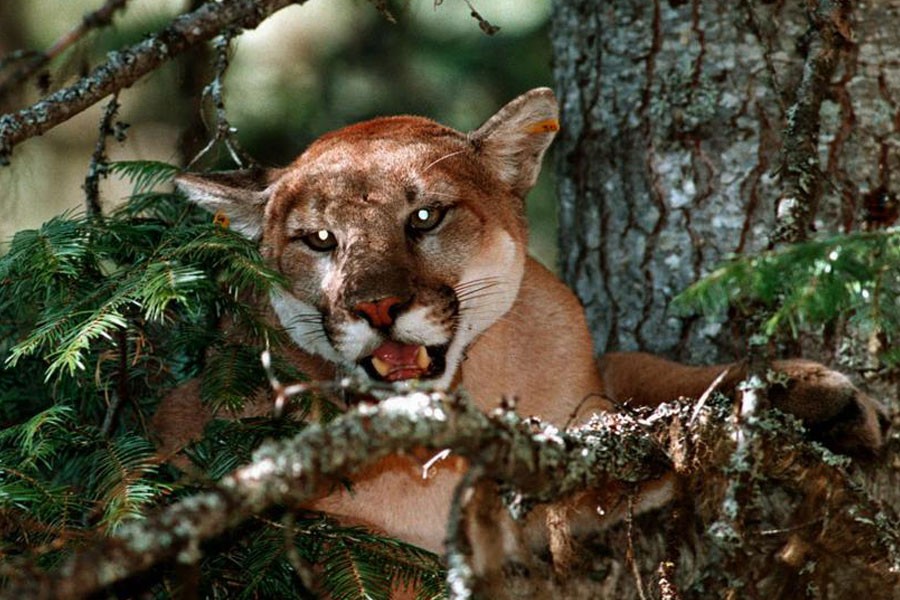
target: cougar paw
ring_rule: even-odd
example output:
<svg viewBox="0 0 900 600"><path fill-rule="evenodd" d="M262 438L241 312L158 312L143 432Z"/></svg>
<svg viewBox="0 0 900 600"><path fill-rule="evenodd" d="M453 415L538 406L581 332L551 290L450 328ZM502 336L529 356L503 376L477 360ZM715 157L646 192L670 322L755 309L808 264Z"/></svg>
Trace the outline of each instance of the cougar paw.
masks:
<svg viewBox="0 0 900 600"><path fill-rule="evenodd" d="M775 371L785 376L780 381L771 386L769 394L772 405L803 420L813 436L830 448L843 453L874 456L883 444L890 425L890 420L886 409L877 401L860 390L843 374L811 361L801 360L777 361L773 366Z"/></svg>

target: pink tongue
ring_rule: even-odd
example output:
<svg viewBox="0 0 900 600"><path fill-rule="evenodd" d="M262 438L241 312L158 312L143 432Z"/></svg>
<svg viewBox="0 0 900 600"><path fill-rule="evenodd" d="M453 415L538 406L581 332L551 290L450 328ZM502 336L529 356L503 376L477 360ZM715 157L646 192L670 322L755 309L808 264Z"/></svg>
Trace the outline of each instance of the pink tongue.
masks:
<svg viewBox="0 0 900 600"><path fill-rule="evenodd" d="M372 355L394 367L416 366L416 358L419 346L415 345L406 345L391 341L387 341L373 351Z"/></svg>

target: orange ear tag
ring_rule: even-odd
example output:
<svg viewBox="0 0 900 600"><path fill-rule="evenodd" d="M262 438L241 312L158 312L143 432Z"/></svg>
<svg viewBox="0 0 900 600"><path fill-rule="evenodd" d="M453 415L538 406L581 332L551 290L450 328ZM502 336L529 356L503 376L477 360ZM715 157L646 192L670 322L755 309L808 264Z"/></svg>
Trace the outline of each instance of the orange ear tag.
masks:
<svg viewBox="0 0 900 600"><path fill-rule="evenodd" d="M534 134L555 132L560 129L559 121L554 118L546 119L532 124L527 127L526 132Z"/></svg>
<svg viewBox="0 0 900 600"><path fill-rule="evenodd" d="M219 210L214 214L213 221L214 224L226 229L230 226L230 219L223 211Z"/></svg>

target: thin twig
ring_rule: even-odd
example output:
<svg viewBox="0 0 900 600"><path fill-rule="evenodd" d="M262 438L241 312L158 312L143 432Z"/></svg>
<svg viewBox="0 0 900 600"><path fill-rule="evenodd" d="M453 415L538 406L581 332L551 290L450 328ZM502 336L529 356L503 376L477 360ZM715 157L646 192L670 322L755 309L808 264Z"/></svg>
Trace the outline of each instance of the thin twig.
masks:
<svg viewBox="0 0 900 600"><path fill-rule="evenodd" d="M716 390L729 373L732 367L727 367L716 377L699 398L696 403L690 419L689 424L693 423L699 415L709 398Z"/></svg>
<svg viewBox="0 0 900 600"><path fill-rule="evenodd" d="M24 61L17 70L4 80L0 82L0 102L21 83L35 75L55 58L80 40L92 30L107 26L111 23L115 13L123 9L129 0L108 0L101 8L85 15L78 25L58 39L45 52L21 51L15 53L1 63L10 64L19 60Z"/></svg>
<svg viewBox="0 0 900 600"><path fill-rule="evenodd" d="M635 586L640 600L647 600L647 596L641 575L635 558L633 532L634 502L634 494L628 494L627 501L627 508L625 520L627 531L626 563L630 569L635 582Z"/></svg>
<svg viewBox="0 0 900 600"><path fill-rule="evenodd" d="M477 21L480 29L488 36L492 36L500 31L500 27L492 24L478 12L469 0L465 0L466 3L470 11L470 15Z"/></svg>
<svg viewBox="0 0 900 600"><path fill-rule="evenodd" d="M116 388L106 412L101 428L101 435L108 437L113 427L116 418L122 406L130 399L129 384L127 333L127 328L121 326L116 333L119 358L118 371L116 375L117 384Z"/></svg>
<svg viewBox="0 0 900 600"><path fill-rule="evenodd" d="M480 29L487 35L492 36L499 32L501 28L491 23L480 14L472 4L471 0L464 0L470 11L470 16L477 21ZM435 9L443 4L443 0L434 0L433 5Z"/></svg>
<svg viewBox="0 0 900 600"><path fill-rule="evenodd" d="M111 136L120 142L124 141L127 125L120 122L114 122L120 107L118 100L118 92L115 92L106 107L100 121L98 138L82 188L85 192L86 212L89 216L96 217L102 215L102 208L99 198L99 181L108 175L108 164L109 160L106 151L107 138Z"/></svg>
<svg viewBox="0 0 900 600"><path fill-rule="evenodd" d="M304 533L296 531L295 524L295 515L291 512L287 512L283 517L280 525L267 520L269 524L282 527L284 531L285 556L299 578L306 590L313 593L317 597L324 597L324 594L317 582L313 567L300 555L295 542L296 533Z"/></svg>
<svg viewBox="0 0 900 600"><path fill-rule="evenodd" d="M393 24L397 23L396 19L390 10L388 4L387 0L368 0L382 16L389 22Z"/></svg>
<svg viewBox="0 0 900 600"><path fill-rule="evenodd" d="M236 31L229 29L215 39L213 43L215 55L213 80L203 89L202 99L209 99L212 104L215 117L214 127L209 127L204 118L204 124L215 132L213 137L205 147L201 149L188 165L188 169L207 153L219 142L223 143L234 163L240 168L255 166L255 162L241 147L235 135L237 130L228 121L224 101L223 90L225 73L230 63L230 47L232 39L236 36Z"/></svg>

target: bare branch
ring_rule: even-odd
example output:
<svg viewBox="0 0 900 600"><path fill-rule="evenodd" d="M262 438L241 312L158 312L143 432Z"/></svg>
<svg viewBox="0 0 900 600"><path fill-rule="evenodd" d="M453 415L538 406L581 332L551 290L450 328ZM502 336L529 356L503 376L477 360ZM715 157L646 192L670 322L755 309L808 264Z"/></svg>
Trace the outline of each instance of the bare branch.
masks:
<svg viewBox="0 0 900 600"><path fill-rule="evenodd" d="M706 405L697 418L690 403L663 405L647 417L610 413L595 416L585 427L564 433L506 410L487 416L460 397L418 392L386 399L377 405L364 404L326 425L311 425L292 439L265 443L255 454L251 463L223 479L215 488L175 503L149 519L125 524L117 534L79 552L52 575L21 565L4 569L10 583L0 598L84 597L169 560L192 564L201 558L203 544L276 506L298 506L312 497L325 484L394 453L416 448L451 449L472 462L474 471L460 485L451 514L450 587L457 599L467 597L466 589L479 589L484 584L468 565L462 503L472 485L493 480L517 490L536 503L557 500L583 489L612 489L623 482L637 482L655 478L669 463L665 455L686 457L676 469L698 496L691 498L693 508L707 525L736 517L730 513L760 510L753 502L725 508L720 501L729 483L722 469L747 467L732 464L736 420L726 418L728 407ZM796 492L803 498L788 525L793 534L782 554L789 554L793 547L815 548L816 556L838 556L842 562L863 561L889 585L897 582L900 569L900 533L878 504L849 479L842 462L822 449L803 441L802 433L790 419L770 413L759 418L751 460L754 471L774 485ZM751 531L733 559L771 551L770 535L758 549ZM800 522L809 525L799 530L790 526ZM826 515L826 519L811 519L809 514ZM678 598L674 586L667 597Z"/></svg>
<svg viewBox="0 0 900 600"><path fill-rule="evenodd" d="M178 17L162 31L129 48L108 53L106 62L72 85L58 91L29 107L0 117L0 165L8 164L14 146L32 137L40 135L93 105L112 93L128 87L163 63L172 59L194 46L210 40L227 28L252 29L273 13L291 4L303 4L307 0L223 0L207 2L195 11Z"/></svg>
<svg viewBox="0 0 900 600"><path fill-rule="evenodd" d="M482 32L489 36L493 36L500 31L500 27L492 24L479 13L470 0L464 0L470 11L470 16L476 20ZM433 6L436 8L443 4L443 0L434 0Z"/></svg>
<svg viewBox="0 0 900 600"><path fill-rule="evenodd" d="M236 130L228 121L224 103L223 86L224 75L230 63L229 53L231 41L236 34L233 30L228 30L216 38L213 44L215 49L215 73L213 79L204 89L202 95L204 99L209 98L213 106L215 121L213 129L214 135L205 147L198 152L188 165L188 169L213 148L216 143L220 142L224 144L230 156L236 165L240 168L256 166L255 162L240 146L235 136Z"/></svg>
<svg viewBox="0 0 900 600"><path fill-rule="evenodd" d="M8 77L0 83L0 101L10 93L16 86L35 75L56 57L76 43L92 30L109 25L112 21L114 14L124 8L128 0L108 0L101 8L85 15L79 24L56 41L45 52L26 52L14 53L8 62L25 61L22 65Z"/></svg>
<svg viewBox="0 0 900 600"><path fill-rule="evenodd" d="M781 174L784 184L784 191L777 204L777 223L769 246L806 240L822 193L822 176L819 169L818 150L821 105L829 90L831 80L843 48L850 42L851 5L849 0L810 0L813 7L809 12L811 26L807 56L795 101L787 111L787 125L784 135Z"/></svg>
<svg viewBox="0 0 900 600"><path fill-rule="evenodd" d="M470 14L478 23L481 30L488 36L492 36L500 31L500 27L492 24L478 12L469 0L465 0L467 5L470 10Z"/></svg>
<svg viewBox="0 0 900 600"><path fill-rule="evenodd" d="M103 213L99 198L99 183L101 178L106 178L108 171L108 157L106 153L106 144L108 136L113 136L119 141L124 141L124 131L127 126L121 123L114 123L120 106L118 99L118 93L114 93L104 112L100 122L98 139L93 153L85 180L82 187L85 192L86 214L93 216L99 216Z"/></svg>

